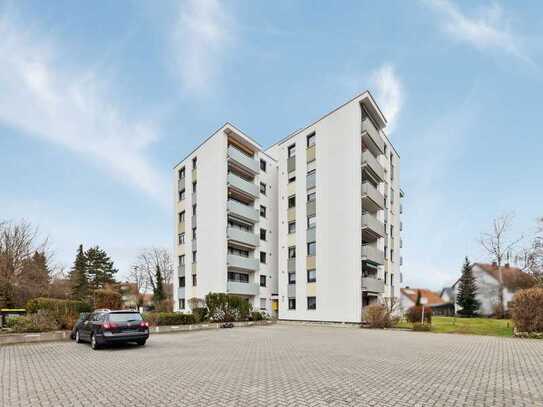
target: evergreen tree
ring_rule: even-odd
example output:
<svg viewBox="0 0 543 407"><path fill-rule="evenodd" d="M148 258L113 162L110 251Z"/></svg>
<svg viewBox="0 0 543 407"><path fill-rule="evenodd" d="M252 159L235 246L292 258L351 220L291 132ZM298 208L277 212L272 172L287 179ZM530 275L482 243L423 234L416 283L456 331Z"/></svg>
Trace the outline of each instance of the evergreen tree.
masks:
<svg viewBox="0 0 543 407"><path fill-rule="evenodd" d="M86 300L89 294L88 267L88 263L86 255L83 249L83 245L80 244L77 252L76 257L69 276L70 280L71 292L73 299L82 300Z"/></svg>
<svg viewBox="0 0 543 407"><path fill-rule="evenodd" d="M87 250L85 253L87 259L89 286L92 293L97 289L102 289L106 287L106 285L115 283L114 275L116 274L118 270L114 268L114 264L113 262L104 250L97 246Z"/></svg>
<svg viewBox="0 0 543 407"><path fill-rule="evenodd" d="M159 266L157 264L156 268L155 277L156 282L154 291L153 296L153 301L155 305L156 306L157 306L165 299L165 295L163 285L163 280L161 270Z"/></svg>
<svg viewBox="0 0 543 407"><path fill-rule="evenodd" d="M456 303L463 309L460 311L463 315L472 316L479 310L480 303L476 298L478 288L473 274L472 267L467 257L466 256L462 271L462 275L458 284L458 289L456 297Z"/></svg>

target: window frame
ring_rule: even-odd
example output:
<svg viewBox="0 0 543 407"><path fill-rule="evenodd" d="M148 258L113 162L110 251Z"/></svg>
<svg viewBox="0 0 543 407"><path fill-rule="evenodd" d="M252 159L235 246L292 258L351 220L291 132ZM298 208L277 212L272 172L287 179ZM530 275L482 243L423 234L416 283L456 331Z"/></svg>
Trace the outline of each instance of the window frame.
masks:
<svg viewBox="0 0 543 407"><path fill-rule="evenodd" d="M312 310L310 311L316 310L317 306L317 303L316 296L308 296L307 299L307 310ZM313 300L314 303L312 307L310 307L310 300Z"/></svg>
<svg viewBox="0 0 543 407"><path fill-rule="evenodd" d="M267 170L267 162L265 160L261 159L260 160L260 170L263 170L261 171L266 172Z"/></svg>
<svg viewBox="0 0 543 407"><path fill-rule="evenodd" d="M316 281L316 269L311 269L307 270L307 283L315 283ZM310 273L313 272L314 274L313 278L310 278Z"/></svg>
<svg viewBox="0 0 543 407"><path fill-rule="evenodd" d="M316 145L316 132L314 132L306 136L306 146L308 149ZM312 143L310 142L313 141Z"/></svg>
<svg viewBox="0 0 543 407"><path fill-rule="evenodd" d="M292 158L296 156L296 143L294 143L287 147L287 156L288 158Z"/></svg>
<svg viewBox="0 0 543 407"><path fill-rule="evenodd" d="M266 275L260 275L260 287L264 287L264 289L267 285L267 279Z"/></svg>

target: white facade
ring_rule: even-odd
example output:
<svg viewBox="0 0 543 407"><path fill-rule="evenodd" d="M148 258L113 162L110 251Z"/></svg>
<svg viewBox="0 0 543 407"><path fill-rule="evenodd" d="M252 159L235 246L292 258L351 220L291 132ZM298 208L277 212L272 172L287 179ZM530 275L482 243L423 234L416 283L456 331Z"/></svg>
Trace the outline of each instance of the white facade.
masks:
<svg viewBox="0 0 543 407"><path fill-rule="evenodd" d="M267 262L258 264L258 269L250 272L249 284L260 283L260 276L266 275L266 287L259 287L249 299L255 309L264 308L271 315L277 310L279 319L293 320L361 322L363 306L392 296L398 298L400 294L400 214L399 157L384 133L386 121L370 94L365 92L303 129L287 137L263 152L257 144L228 123L205 142L175 168L176 208L176 240L183 226L186 232L184 245L176 243L176 258L192 249L192 237L187 233L192 227L186 216L184 227L179 221L179 212L190 207L192 196L186 181L184 202L179 200L178 171L185 166L185 179L190 180L192 159L197 155L197 245L196 266L189 265L185 256L185 289L175 289L178 310L182 298L204 298L209 291L229 292L228 271L235 270L228 263L229 247L237 244L228 239L227 226L229 217L226 197L240 191L228 184L228 169L238 168L228 161L228 144L232 141L246 145L256 161L266 159L266 171L258 170L251 182L260 188L260 182L265 183L266 194L260 193L249 203L259 210L261 205L266 206L266 217L259 216L252 231L258 238L261 228L266 230L266 240L259 240L249 255L259 260L263 251ZM187 276L195 271L198 284L193 288Z"/></svg>

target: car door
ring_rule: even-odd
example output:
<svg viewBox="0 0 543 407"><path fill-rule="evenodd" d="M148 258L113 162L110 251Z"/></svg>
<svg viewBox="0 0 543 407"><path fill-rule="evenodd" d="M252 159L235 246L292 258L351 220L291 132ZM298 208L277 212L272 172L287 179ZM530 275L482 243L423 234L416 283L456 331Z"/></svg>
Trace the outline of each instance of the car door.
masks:
<svg viewBox="0 0 543 407"><path fill-rule="evenodd" d="M95 313L90 313L87 317L83 322L81 326L80 335L81 338L85 340L90 340L90 336L92 331L92 321L95 319L96 315Z"/></svg>

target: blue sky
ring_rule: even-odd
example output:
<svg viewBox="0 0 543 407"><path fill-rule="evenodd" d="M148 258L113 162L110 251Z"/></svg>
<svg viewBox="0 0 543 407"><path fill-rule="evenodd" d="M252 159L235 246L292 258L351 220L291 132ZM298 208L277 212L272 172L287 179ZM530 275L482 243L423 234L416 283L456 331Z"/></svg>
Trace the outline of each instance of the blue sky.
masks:
<svg viewBox="0 0 543 407"><path fill-rule="evenodd" d="M543 5L539 2L457 2L436 0L375 2L251 1L74 2L0 1L0 219L25 219L39 226L42 235L48 236L58 263L70 267L78 244L105 246L124 275L139 249L150 246L173 247L171 167L215 129L229 120L266 146L322 115L365 89L370 89L392 124L389 135L401 155L401 181L406 194L404 205L404 282L409 285L437 289L453 281L466 254L474 260L486 260L477 240L497 215L514 211L514 235L531 235L537 216L543 216L543 144L539 121L543 108Z"/></svg>

